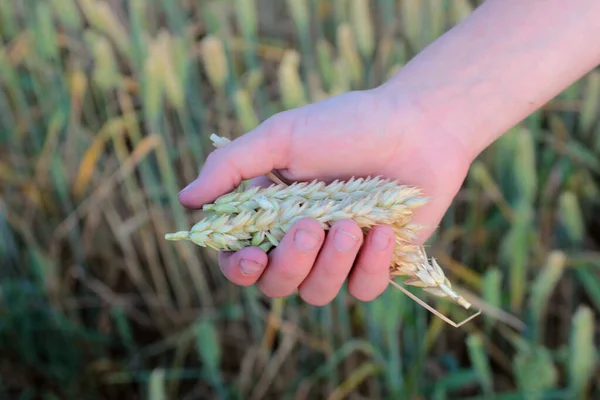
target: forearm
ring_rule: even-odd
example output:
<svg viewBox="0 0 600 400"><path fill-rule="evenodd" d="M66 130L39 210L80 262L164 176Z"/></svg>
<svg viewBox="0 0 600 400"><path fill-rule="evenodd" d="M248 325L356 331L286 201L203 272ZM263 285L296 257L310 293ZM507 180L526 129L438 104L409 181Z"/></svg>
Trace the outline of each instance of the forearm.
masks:
<svg viewBox="0 0 600 400"><path fill-rule="evenodd" d="M408 94L427 116L431 116L443 127L442 131L455 135L474 157L501 135L600 63L600 0L488 0L467 19L448 32L414 58L384 86L392 93Z"/></svg>

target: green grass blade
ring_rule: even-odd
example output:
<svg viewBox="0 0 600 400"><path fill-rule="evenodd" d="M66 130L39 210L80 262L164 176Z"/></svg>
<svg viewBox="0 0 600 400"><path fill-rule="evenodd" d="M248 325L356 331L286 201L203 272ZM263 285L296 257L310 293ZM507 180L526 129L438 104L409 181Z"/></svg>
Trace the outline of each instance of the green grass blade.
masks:
<svg viewBox="0 0 600 400"><path fill-rule="evenodd" d="M78 8L75 0L51 0L50 2L54 10L54 14L65 28L72 31L76 32L80 31L83 27L83 22Z"/></svg>
<svg viewBox="0 0 600 400"><path fill-rule="evenodd" d="M57 60L59 51L57 40L57 33L54 26L51 9L49 4L45 2L38 2L36 5L36 25L34 29L34 34L37 46L37 52L51 60Z"/></svg>
<svg viewBox="0 0 600 400"><path fill-rule="evenodd" d="M597 121L597 114L600 107L600 71L592 71L586 78L585 80L587 84L585 88L584 95L582 101L582 105L579 117L579 124L584 134L589 135L592 131L593 126Z"/></svg>
<svg viewBox="0 0 600 400"><path fill-rule="evenodd" d="M521 200L531 204L535 201L537 187L536 156L534 138L532 133L528 130L523 129L519 133L516 140L516 152L513 167L513 174L517 185L518 195Z"/></svg>
<svg viewBox="0 0 600 400"><path fill-rule="evenodd" d="M483 280L483 285L482 289L484 302L493 307L500 309L502 309L502 282L503 276L502 271L498 268L492 265L485 273ZM493 317L485 315L486 325L486 329L488 333L496 321Z"/></svg>
<svg viewBox="0 0 600 400"><path fill-rule="evenodd" d="M532 217L533 209L523 202L516 211L515 219L506 237L502 242L500 252L503 262L509 269L511 307L514 311L520 308L525 297L527 270L529 261L529 257L532 229Z"/></svg>
<svg viewBox="0 0 600 400"><path fill-rule="evenodd" d="M568 191L561 193L559 200L558 217L561 227L563 228L565 237L565 244L569 244L572 246L579 247L582 243L585 237L586 229L583 217L583 214L579 205L579 201L575 193Z"/></svg>
<svg viewBox="0 0 600 400"><path fill-rule="evenodd" d="M541 318L545 315L547 304L553 290L561 277L565 267L566 257L564 253L557 251L553 251L548 257L545 267L533 283L531 290L531 296L529 300L529 307L534 321L535 337L540 341L543 334L541 322Z"/></svg>
<svg viewBox="0 0 600 400"><path fill-rule="evenodd" d="M154 369L150 375L148 386L148 396L149 400L166 400L167 398L165 380L165 371L161 369Z"/></svg>
<svg viewBox="0 0 600 400"><path fill-rule="evenodd" d="M487 395L491 395L493 391L493 383L492 372L484 344L480 335L476 334L472 334L467 337L467 345L469 353L469 357L478 376L479 381L484 393Z"/></svg>
<svg viewBox="0 0 600 400"><path fill-rule="evenodd" d="M222 359L221 347L219 342L217 330L212 321L207 321L201 320L195 324L196 344L198 353L203 365L203 368L215 390L222 391L222 380L220 370L220 366Z"/></svg>
<svg viewBox="0 0 600 400"><path fill-rule="evenodd" d="M579 268L574 271L577 279L587 293L595 307L598 313L600 311L600 279L597 274L594 273L588 269Z"/></svg>
<svg viewBox="0 0 600 400"><path fill-rule="evenodd" d="M579 306L573 316L572 321L570 344L569 369L569 381L573 396L581 398L588 389L595 372L598 369L600 357L594 338L595 332L595 327L594 316L591 309L585 306Z"/></svg>
<svg viewBox="0 0 600 400"><path fill-rule="evenodd" d="M558 378L558 372L549 350L543 347L533 347L526 349L521 349L513 360L514 370L518 387L525 392L527 399L543 399L543 392L547 389L554 387Z"/></svg>

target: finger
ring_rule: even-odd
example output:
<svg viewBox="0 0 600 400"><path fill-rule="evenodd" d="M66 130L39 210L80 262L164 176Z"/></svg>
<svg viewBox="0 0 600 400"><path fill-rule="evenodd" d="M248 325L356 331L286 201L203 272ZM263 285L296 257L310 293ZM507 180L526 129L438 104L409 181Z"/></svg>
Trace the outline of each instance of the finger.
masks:
<svg viewBox="0 0 600 400"><path fill-rule="evenodd" d="M267 173L276 168L286 167L288 163L287 157L288 127L288 117L276 116L264 122L252 131L234 140L225 146L210 153L200 174L194 181L179 193L179 199L181 204L189 208L199 208L203 205L211 202L220 196L233 190L240 184L242 180L254 178Z"/></svg>
<svg viewBox="0 0 600 400"><path fill-rule="evenodd" d="M267 296L274 298L287 296L295 292L298 287L304 280L309 273L317 257L325 236L325 231L316 220L306 218L298 221L291 227L279 244L269 255L269 266L262 275L256 286Z"/></svg>
<svg viewBox="0 0 600 400"><path fill-rule="evenodd" d="M387 226L377 226L370 229L365 239L365 243L362 247L348 281L348 288L351 294L357 299L361 301L371 301L383 293L388 284L389 278L389 270L392 258L395 242L394 233L391 227Z"/></svg>
<svg viewBox="0 0 600 400"><path fill-rule="evenodd" d="M248 247L236 252L219 252L218 259L220 268L225 277L233 283L242 286L249 286L255 283L261 275L265 268L268 262L268 256L264 251L257 247Z"/></svg>
<svg viewBox="0 0 600 400"><path fill-rule="evenodd" d="M335 298L351 270L363 241L363 234L359 226L352 220L337 221L328 233L322 249L310 274L299 288L299 294L305 301L313 305L325 305Z"/></svg>

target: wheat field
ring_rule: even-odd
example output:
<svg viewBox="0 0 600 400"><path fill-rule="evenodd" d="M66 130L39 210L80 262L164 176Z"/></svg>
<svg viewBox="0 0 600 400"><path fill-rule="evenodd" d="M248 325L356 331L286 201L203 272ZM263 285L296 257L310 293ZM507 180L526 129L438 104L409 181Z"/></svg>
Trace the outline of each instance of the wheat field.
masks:
<svg viewBox="0 0 600 400"><path fill-rule="evenodd" d="M468 15L481 1L457 0L126 0L3 0L0 5L0 399L468 399L600 399L600 123L600 71L592 71L494 143L473 164L464 184L427 249L482 315L455 329L392 286L374 302L358 303L344 289L331 305L312 308L299 298L267 299L255 287L239 288L228 282L217 267L215 250L163 239L168 232L184 231L201 219L201 212L184 209L177 200L178 191L195 178L211 148L212 132L233 140L273 114L351 90L367 89L383 82L423 48ZM410 291L453 320L464 320L473 312L409 286Z"/></svg>

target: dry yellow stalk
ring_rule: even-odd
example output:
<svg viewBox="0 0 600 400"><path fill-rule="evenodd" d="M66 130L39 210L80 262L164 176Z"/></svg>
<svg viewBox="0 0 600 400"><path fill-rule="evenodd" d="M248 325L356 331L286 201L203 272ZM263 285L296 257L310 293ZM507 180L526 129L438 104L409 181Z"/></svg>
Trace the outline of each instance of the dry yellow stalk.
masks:
<svg viewBox="0 0 600 400"><path fill-rule="evenodd" d="M293 224L301 218L311 218L321 223L324 229L329 229L334 222L344 219L352 219L366 232L375 225L383 224L392 226L396 235L396 244L390 268L390 277L407 276L406 284L419 287L438 297L448 297L467 309L471 307L470 303L453 290L442 269L434 259L428 260L423 247L409 243L421 227L410 222L414 210L427 202L418 188L402 185L395 181L378 177L353 178L345 182L337 181L327 184L318 181L274 184L266 188L255 187L244 191L235 191L224 195L203 207L206 217L197 223L188 231L182 231L165 235L166 240L188 240L198 245L222 251L235 251L250 246L257 246L267 251L276 246ZM402 287L390 281L422 305L454 326L458 326L432 309ZM216 147L223 147L230 142L213 134L211 138Z"/></svg>

